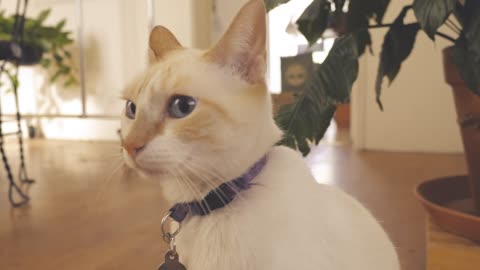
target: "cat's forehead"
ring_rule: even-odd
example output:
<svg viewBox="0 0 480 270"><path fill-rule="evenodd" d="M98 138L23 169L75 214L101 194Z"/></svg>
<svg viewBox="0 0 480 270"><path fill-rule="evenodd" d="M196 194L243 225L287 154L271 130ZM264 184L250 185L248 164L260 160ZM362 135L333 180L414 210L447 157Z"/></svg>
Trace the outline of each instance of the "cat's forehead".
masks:
<svg viewBox="0 0 480 270"><path fill-rule="evenodd" d="M177 92L183 92L183 94L187 94L189 87L196 76L195 75L205 64L200 51L192 50L183 50L171 55L149 67L146 71L135 79L124 89L124 97L128 99L136 99L141 96L149 97L159 95L181 94Z"/></svg>

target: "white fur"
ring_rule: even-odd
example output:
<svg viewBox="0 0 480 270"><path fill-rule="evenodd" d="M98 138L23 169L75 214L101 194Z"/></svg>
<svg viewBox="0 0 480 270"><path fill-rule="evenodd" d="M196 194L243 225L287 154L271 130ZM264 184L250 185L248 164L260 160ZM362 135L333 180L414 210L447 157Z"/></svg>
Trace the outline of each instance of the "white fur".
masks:
<svg viewBox="0 0 480 270"><path fill-rule="evenodd" d="M184 228L178 238L178 250L188 270L252 270L256 269L289 270L293 269L312 270L326 269L339 270L396 270L400 269L395 249L384 231L368 211L352 198L333 187L316 184L302 158L295 152L283 147L276 147L268 155L268 164L255 180L258 185L247 191L227 207L216 211L206 217L193 217L184 224Z"/></svg>

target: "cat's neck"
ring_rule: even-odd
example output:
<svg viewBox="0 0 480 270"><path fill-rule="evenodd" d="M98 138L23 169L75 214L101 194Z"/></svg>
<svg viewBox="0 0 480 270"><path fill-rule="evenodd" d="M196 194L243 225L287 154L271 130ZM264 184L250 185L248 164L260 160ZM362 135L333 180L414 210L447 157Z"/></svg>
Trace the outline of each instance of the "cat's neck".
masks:
<svg viewBox="0 0 480 270"><path fill-rule="evenodd" d="M251 167L268 154L270 147L258 152L258 154L252 155L249 159L241 160L237 159L235 163L226 162L226 164L218 164L218 171L212 173L210 178L206 180L205 176L197 177L194 175L178 177L179 176L173 176L161 182L163 192L167 202L171 205L188 202L199 201L203 199L211 192L224 183L227 183L247 173ZM214 175L223 175L223 177L214 177Z"/></svg>

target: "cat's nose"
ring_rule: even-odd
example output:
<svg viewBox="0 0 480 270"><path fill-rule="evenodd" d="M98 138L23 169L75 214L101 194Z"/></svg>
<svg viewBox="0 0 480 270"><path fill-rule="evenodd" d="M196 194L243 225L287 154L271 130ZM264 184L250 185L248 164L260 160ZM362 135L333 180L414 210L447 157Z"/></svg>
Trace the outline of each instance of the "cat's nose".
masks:
<svg viewBox="0 0 480 270"><path fill-rule="evenodd" d="M123 145L123 147L128 154L132 159L135 159L138 154L143 150L145 149L145 145L140 146L133 144L131 144L127 143Z"/></svg>

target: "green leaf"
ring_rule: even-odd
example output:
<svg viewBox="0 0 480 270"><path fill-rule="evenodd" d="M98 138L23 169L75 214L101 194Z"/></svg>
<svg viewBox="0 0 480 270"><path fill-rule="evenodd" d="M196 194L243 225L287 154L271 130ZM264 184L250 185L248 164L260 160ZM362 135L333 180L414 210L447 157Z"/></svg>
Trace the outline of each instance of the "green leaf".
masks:
<svg viewBox="0 0 480 270"><path fill-rule="evenodd" d="M69 80L66 80L63 86L66 88L70 87L71 86L77 85L78 83L78 82L75 78L71 76L71 77L67 79Z"/></svg>
<svg viewBox="0 0 480 270"><path fill-rule="evenodd" d="M43 68L48 69L51 65L51 59L46 58L42 58L44 59L41 59L40 64Z"/></svg>
<svg viewBox="0 0 480 270"><path fill-rule="evenodd" d="M43 24L43 22L47 19L51 12L50 8L45 10L41 11L38 16L36 20L37 24L39 25Z"/></svg>
<svg viewBox="0 0 480 270"><path fill-rule="evenodd" d="M322 106L314 103L305 96L300 96L295 99L294 103L282 106L276 117L277 123L281 129L285 131L283 139L279 144L298 150L305 156L310 152L310 145L314 143L318 144L323 137L330 124L336 110L336 106L331 104Z"/></svg>
<svg viewBox="0 0 480 270"><path fill-rule="evenodd" d="M372 45L372 41L370 33L366 27L365 29L361 29L353 33L354 38L355 38L359 55L360 56L364 53L367 48L369 48L370 53L374 54L373 53L371 46Z"/></svg>
<svg viewBox="0 0 480 270"><path fill-rule="evenodd" d="M65 75L70 73L71 72L71 68L67 66L63 66L59 69L61 70L64 75L65 73Z"/></svg>
<svg viewBox="0 0 480 270"><path fill-rule="evenodd" d="M314 143L318 144L328 127L335 112L337 103L348 101L353 84L358 75L358 60L357 45L355 40L351 34L345 37L337 39L328 57L308 82L304 90L297 96L292 104L282 106L276 117L277 124L285 133L284 139L280 143L299 150L305 155L310 152L310 144Z"/></svg>
<svg viewBox="0 0 480 270"><path fill-rule="evenodd" d="M355 38L351 35L347 35L346 37L337 39L325 62L321 65L312 78L312 91L308 93L316 93L320 94L318 98L320 100L327 100L332 103L347 103L349 100L350 94L353 84L357 79L359 67L357 45Z"/></svg>
<svg viewBox="0 0 480 270"><path fill-rule="evenodd" d="M375 19L378 24L382 23L384 16L390 2L390 0L350 0L348 16L349 16L348 24L351 32L358 30L358 28L367 26L369 19Z"/></svg>
<svg viewBox="0 0 480 270"><path fill-rule="evenodd" d="M51 83L55 83L60 77L60 76L64 74L62 71L63 70L58 70L51 78L51 80L50 78Z"/></svg>
<svg viewBox="0 0 480 270"><path fill-rule="evenodd" d="M267 12L273 9L278 6L286 3L290 1L291 0L264 0Z"/></svg>
<svg viewBox="0 0 480 270"><path fill-rule="evenodd" d="M390 3L390 0L370 0L372 6L371 8L373 12L375 20L376 20L377 24L381 24L382 22L387 9Z"/></svg>
<svg viewBox="0 0 480 270"><path fill-rule="evenodd" d="M336 10L342 10L345 4L345 1L347 0L333 0L334 5L335 3Z"/></svg>
<svg viewBox="0 0 480 270"><path fill-rule="evenodd" d="M9 79L11 84L11 87L14 89L18 89L19 83L18 77L16 73L12 71L8 70L4 70L4 71Z"/></svg>
<svg viewBox="0 0 480 270"><path fill-rule="evenodd" d="M2 33L4 32L0 33L0 40L5 41L11 40L12 37L11 34L7 33Z"/></svg>
<svg viewBox="0 0 480 270"><path fill-rule="evenodd" d="M54 58L57 64L58 64L62 63L63 59L64 58L60 55L56 53L54 54Z"/></svg>
<svg viewBox="0 0 480 270"><path fill-rule="evenodd" d="M55 28L57 31L61 31L64 27L66 23L66 19L61 20L58 24L57 22L57 25L55 27Z"/></svg>
<svg viewBox="0 0 480 270"><path fill-rule="evenodd" d="M64 53L67 58L71 59L72 57L72 55L70 51L66 50L64 50Z"/></svg>
<svg viewBox="0 0 480 270"><path fill-rule="evenodd" d="M391 84L399 72L402 63L410 54L414 46L415 40L420 27L418 23L404 25L403 20L408 12L405 8L397 18L385 36L380 57L380 63L376 81L376 98L379 106L383 111L383 106L381 100L381 95L383 79L386 75L388 78Z"/></svg>
<svg viewBox="0 0 480 270"><path fill-rule="evenodd" d="M413 4L413 8L417 19L420 24L421 28L426 32L429 37L433 40L435 39L435 35L439 27L444 24L447 19L454 11L456 7L457 0L415 0Z"/></svg>
<svg viewBox="0 0 480 270"><path fill-rule="evenodd" d="M469 52L466 39L462 36L457 40L455 45L452 51L452 61L457 67L459 71L461 77L472 91L476 94L480 96L480 61L474 59Z"/></svg>
<svg viewBox="0 0 480 270"><path fill-rule="evenodd" d="M297 23L300 32L303 34L310 44L314 44L323 34L328 24L329 15L331 11L330 8L330 3L326 0L314 0L305 10L298 20Z"/></svg>
<svg viewBox="0 0 480 270"><path fill-rule="evenodd" d="M382 23L383 18L387 8L391 0L350 0L349 11L347 14L347 32L354 33L354 36L357 41L358 49L359 54L362 55L368 47L370 49L370 53L373 53L371 46L372 43L371 36L368 30L369 23L370 19L375 19L378 24Z"/></svg>

